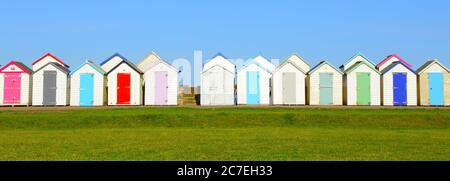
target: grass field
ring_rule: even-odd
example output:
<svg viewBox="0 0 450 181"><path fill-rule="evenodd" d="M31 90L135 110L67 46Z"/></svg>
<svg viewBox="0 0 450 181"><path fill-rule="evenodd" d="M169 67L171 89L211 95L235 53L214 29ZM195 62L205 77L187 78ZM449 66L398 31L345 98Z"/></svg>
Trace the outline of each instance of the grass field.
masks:
<svg viewBox="0 0 450 181"><path fill-rule="evenodd" d="M134 107L132 108L104 108L84 109L62 108L42 108L38 109L28 108L10 109L0 108L0 160L450 160L450 108L432 109L418 108L414 109L330 108L286 108L262 107L258 108L242 107L218 108L192 108L168 107L164 108L148 107Z"/></svg>

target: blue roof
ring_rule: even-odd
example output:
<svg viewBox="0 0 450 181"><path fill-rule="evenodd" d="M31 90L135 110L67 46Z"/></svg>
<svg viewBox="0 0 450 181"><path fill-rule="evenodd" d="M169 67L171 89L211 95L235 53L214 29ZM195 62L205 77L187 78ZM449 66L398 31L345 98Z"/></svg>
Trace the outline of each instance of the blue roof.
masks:
<svg viewBox="0 0 450 181"><path fill-rule="evenodd" d="M215 56L212 57L214 58L220 56L226 59L229 59L227 57L222 54L223 53L218 52Z"/></svg>
<svg viewBox="0 0 450 181"><path fill-rule="evenodd" d="M91 61L86 61L86 62L79 66L70 73L70 75L71 75L77 71L82 67L87 64L88 65L90 66L95 70L101 74L105 74L106 72L93 62Z"/></svg>
<svg viewBox="0 0 450 181"><path fill-rule="evenodd" d="M103 65L115 57L118 57L124 60L127 60L125 57L118 53L116 53L104 61L100 63L102 64L99 65Z"/></svg>
<svg viewBox="0 0 450 181"><path fill-rule="evenodd" d="M415 74L417 74L416 71L415 71L401 61L397 61L393 63L384 69L383 70L381 73L383 74L390 70L397 65L400 64L405 67L409 70Z"/></svg>

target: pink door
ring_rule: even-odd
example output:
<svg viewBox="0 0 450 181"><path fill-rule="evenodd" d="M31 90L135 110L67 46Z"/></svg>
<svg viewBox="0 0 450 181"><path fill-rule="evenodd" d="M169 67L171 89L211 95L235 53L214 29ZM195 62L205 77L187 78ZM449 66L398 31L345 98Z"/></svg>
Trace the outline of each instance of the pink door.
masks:
<svg viewBox="0 0 450 181"><path fill-rule="evenodd" d="M20 103L21 82L21 78L20 74L22 73L5 73L4 82L4 104L16 104Z"/></svg>
<svg viewBox="0 0 450 181"><path fill-rule="evenodd" d="M158 105L166 105L167 103L167 88L168 90L167 81L167 72L165 71L158 71L156 72L155 73L155 104Z"/></svg>

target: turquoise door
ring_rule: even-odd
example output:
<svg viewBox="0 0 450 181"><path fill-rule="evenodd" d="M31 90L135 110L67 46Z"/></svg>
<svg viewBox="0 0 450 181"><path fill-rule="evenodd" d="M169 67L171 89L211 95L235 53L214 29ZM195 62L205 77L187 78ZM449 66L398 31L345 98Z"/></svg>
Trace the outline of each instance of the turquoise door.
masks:
<svg viewBox="0 0 450 181"><path fill-rule="evenodd" d="M319 93L320 91L319 100L320 98L319 103L322 105L329 105L333 104L333 74L331 73L320 73L319 76Z"/></svg>
<svg viewBox="0 0 450 181"><path fill-rule="evenodd" d="M80 106L92 106L93 104L93 89L94 85L93 78L93 74L87 73L84 73L80 74Z"/></svg>
<svg viewBox="0 0 450 181"><path fill-rule="evenodd" d="M430 105L441 106L445 105L444 104L443 85L443 74L441 73L428 73L429 89L429 97Z"/></svg>
<svg viewBox="0 0 450 181"><path fill-rule="evenodd" d="M259 76L259 72L255 71L248 71L247 74L247 104L259 104L260 102L260 93Z"/></svg>

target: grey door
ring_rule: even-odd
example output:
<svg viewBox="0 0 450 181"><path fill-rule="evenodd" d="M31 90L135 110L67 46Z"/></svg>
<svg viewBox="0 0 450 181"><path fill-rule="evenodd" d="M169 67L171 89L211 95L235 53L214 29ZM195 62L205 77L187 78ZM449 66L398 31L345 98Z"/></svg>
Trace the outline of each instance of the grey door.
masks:
<svg viewBox="0 0 450 181"><path fill-rule="evenodd" d="M282 89L283 104L295 104L296 102L296 73L294 72L284 72L282 75L282 83L283 91Z"/></svg>
<svg viewBox="0 0 450 181"><path fill-rule="evenodd" d="M56 105L56 88L57 88L56 84L56 80L57 72L55 71L44 71L43 92L43 105Z"/></svg>

